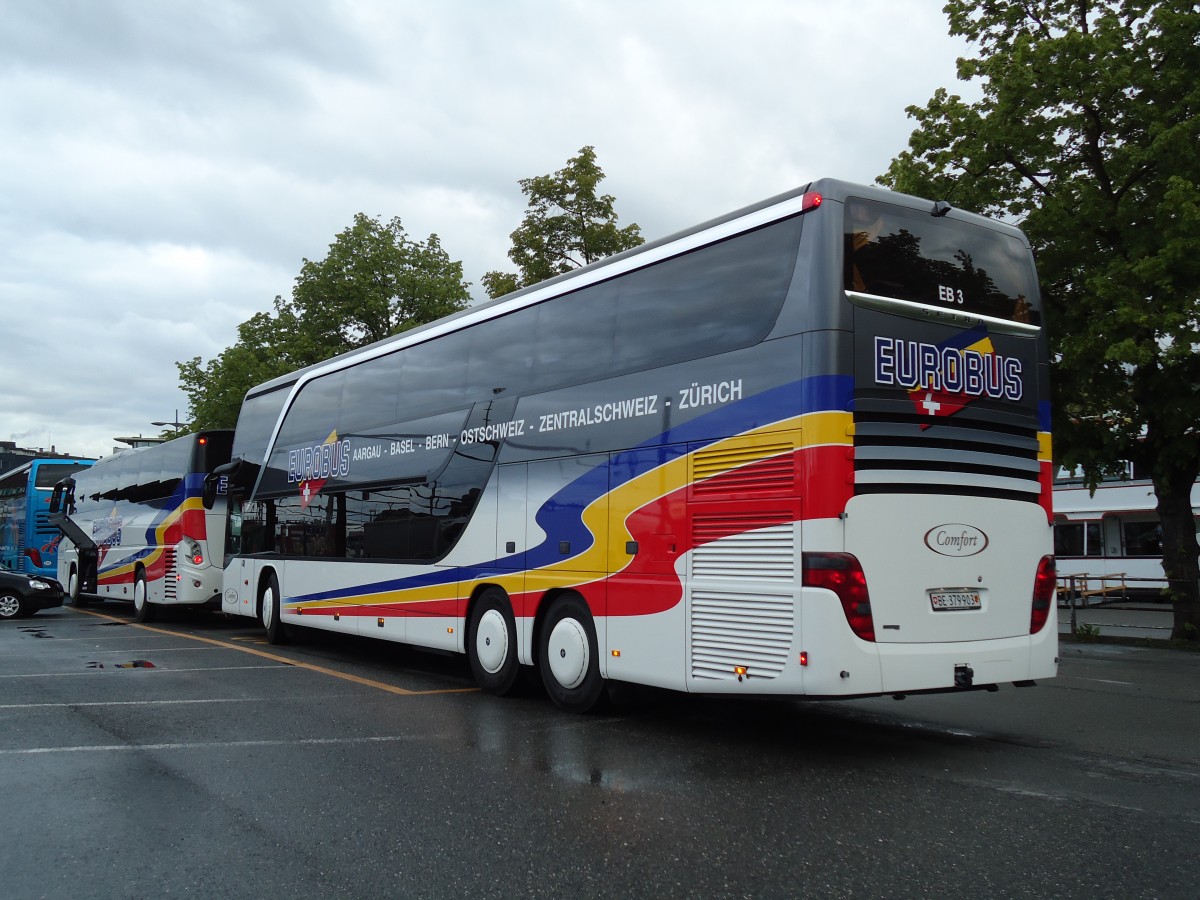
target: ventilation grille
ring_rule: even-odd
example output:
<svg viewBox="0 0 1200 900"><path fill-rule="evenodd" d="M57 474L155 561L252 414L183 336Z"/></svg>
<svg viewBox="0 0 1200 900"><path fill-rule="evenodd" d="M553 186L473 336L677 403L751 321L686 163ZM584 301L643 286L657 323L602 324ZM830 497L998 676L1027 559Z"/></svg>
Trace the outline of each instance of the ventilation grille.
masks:
<svg viewBox="0 0 1200 900"><path fill-rule="evenodd" d="M775 582L793 582L796 576L794 539L795 526L783 513L767 514L748 514L713 517L694 516L692 528L694 550L691 555L691 576L697 579L730 579Z"/></svg>
<svg viewBox="0 0 1200 900"><path fill-rule="evenodd" d="M928 418L905 415L873 415L856 413L854 442L855 488L856 494L901 493L938 493L1025 500L1038 503L1040 492L1037 430L957 418L954 425L929 425Z"/></svg>
<svg viewBox="0 0 1200 900"><path fill-rule="evenodd" d="M58 529L49 522L49 513L45 512L37 512L35 515L35 532L40 536L45 536L52 537L58 534Z"/></svg>
<svg viewBox="0 0 1200 900"><path fill-rule="evenodd" d="M781 443L771 445L735 446L695 453L693 465L693 497L734 494L741 498L784 495L790 491L794 482L793 448L790 444Z"/></svg>
<svg viewBox="0 0 1200 900"><path fill-rule="evenodd" d="M173 600L177 598L177 569L175 549L172 547L164 549L165 574L164 583L164 598L168 600Z"/></svg>
<svg viewBox="0 0 1200 900"><path fill-rule="evenodd" d="M789 595L701 590L691 592L691 604L689 632L691 673L694 678L729 681L739 678L738 667L744 667L743 679L749 680L776 678L783 672L789 657L793 637L794 619L793 598Z"/></svg>

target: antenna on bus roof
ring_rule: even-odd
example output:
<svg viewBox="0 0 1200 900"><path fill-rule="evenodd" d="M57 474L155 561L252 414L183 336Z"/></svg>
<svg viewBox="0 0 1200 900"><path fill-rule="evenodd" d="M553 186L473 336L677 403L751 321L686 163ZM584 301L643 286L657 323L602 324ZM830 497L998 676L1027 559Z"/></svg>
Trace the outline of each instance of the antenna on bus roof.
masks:
<svg viewBox="0 0 1200 900"><path fill-rule="evenodd" d="M934 217L944 217L952 208L951 204L945 200L940 200L935 202L931 211L931 215Z"/></svg>

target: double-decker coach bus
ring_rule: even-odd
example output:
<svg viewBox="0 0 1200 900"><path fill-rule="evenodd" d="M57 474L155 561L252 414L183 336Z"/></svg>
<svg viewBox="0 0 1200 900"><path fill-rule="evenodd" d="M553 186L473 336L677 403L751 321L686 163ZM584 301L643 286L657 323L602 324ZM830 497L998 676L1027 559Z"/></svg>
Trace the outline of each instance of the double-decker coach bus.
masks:
<svg viewBox="0 0 1200 900"><path fill-rule="evenodd" d="M64 536L58 563L58 576L75 602L87 604L85 593L100 597L133 601L137 622L152 620L159 605L218 605L222 586L221 558L224 523L203 507L202 496L205 476L230 459L231 430L214 430L189 434L157 445L119 451L56 486L51 517ZM210 547L209 533L216 535L215 547Z"/></svg>
<svg viewBox="0 0 1200 900"><path fill-rule="evenodd" d="M60 480L92 464L91 459L35 458L0 477L0 562L17 572L55 577L57 572L57 555L60 533L48 520L50 502L54 485Z"/></svg>
<svg viewBox="0 0 1200 900"><path fill-rule="evenodd" d="M606 679L705 693L840 697L1022 685L1056 674L1057 630L1046 626L1054 591L1046 345L1034 266L1026 239L1011 227L937 203L829 179L251 389L240 412L231 464L210 479L213 502L229 504L224 611L259 617L273 642L302 625L465 653L479 686L498 695L510 690L521 666L536 667L551 699L562 708L585 711L600 698Z"/></svg>

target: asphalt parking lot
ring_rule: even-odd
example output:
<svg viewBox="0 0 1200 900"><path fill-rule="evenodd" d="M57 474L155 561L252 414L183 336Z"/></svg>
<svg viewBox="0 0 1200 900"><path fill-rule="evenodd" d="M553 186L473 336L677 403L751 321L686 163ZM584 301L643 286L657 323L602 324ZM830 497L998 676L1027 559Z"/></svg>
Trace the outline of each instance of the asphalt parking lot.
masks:
<svg viewBox="0 0 1200 900"><path fill-rule="evenodd" d="M98 608L53 610L0 627L0 793L9 812L0 828L0 863L7 897L276 896L564 897L569 896L923 896L948 894L1194 897L1193 850L1200 837L1200 656L1124 647L1064 645L1061 676L1034 689L833 704L726 702L646 691L605 715L573 716L554 709L535 687L510 700L476 692L464 660L376 642L317 635L293 646L271 647L251 623L204 614L175 614L152 626L133 625L129 607L108 603Z"/></svg>

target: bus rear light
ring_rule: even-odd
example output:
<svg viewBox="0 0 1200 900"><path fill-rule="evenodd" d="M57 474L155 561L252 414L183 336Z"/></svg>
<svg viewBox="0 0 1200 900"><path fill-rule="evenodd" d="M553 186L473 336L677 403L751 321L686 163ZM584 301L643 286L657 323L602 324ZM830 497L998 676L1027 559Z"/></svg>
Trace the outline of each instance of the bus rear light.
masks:
<svg viewBox="0 0 1200 900"><path fill-rule="evenodd" d="M801 196L801 212L807 212L818 207L823 203L823 198L821 194L817 192L807 192Z"/></svg>
<svg viewBox="0 0 1200 900"><path fill-rule="evenodd" d="M1035 577L1032 600L1030 633L1035 634L1041 631L1045 626L1050 614L1056 594L1056 564L1054 556L1044 556L1039 563Z"/></svg>
<svg viewBox="0 0 1200 900"><path fill-rule="evenodd" d="M807 667L808 663L808 655L807 651L801 651L799 655L799 665L802 667Z"/></svg>
<svg viewBox="0 0 1200 900"><path fill-rule="evenodd" d="M874 642L875 638L871 608L864 572L858 560L852 554L805 552L802 556L803 586L823 588L834 592L838 597L851 630L862 640Z"/></svg>

